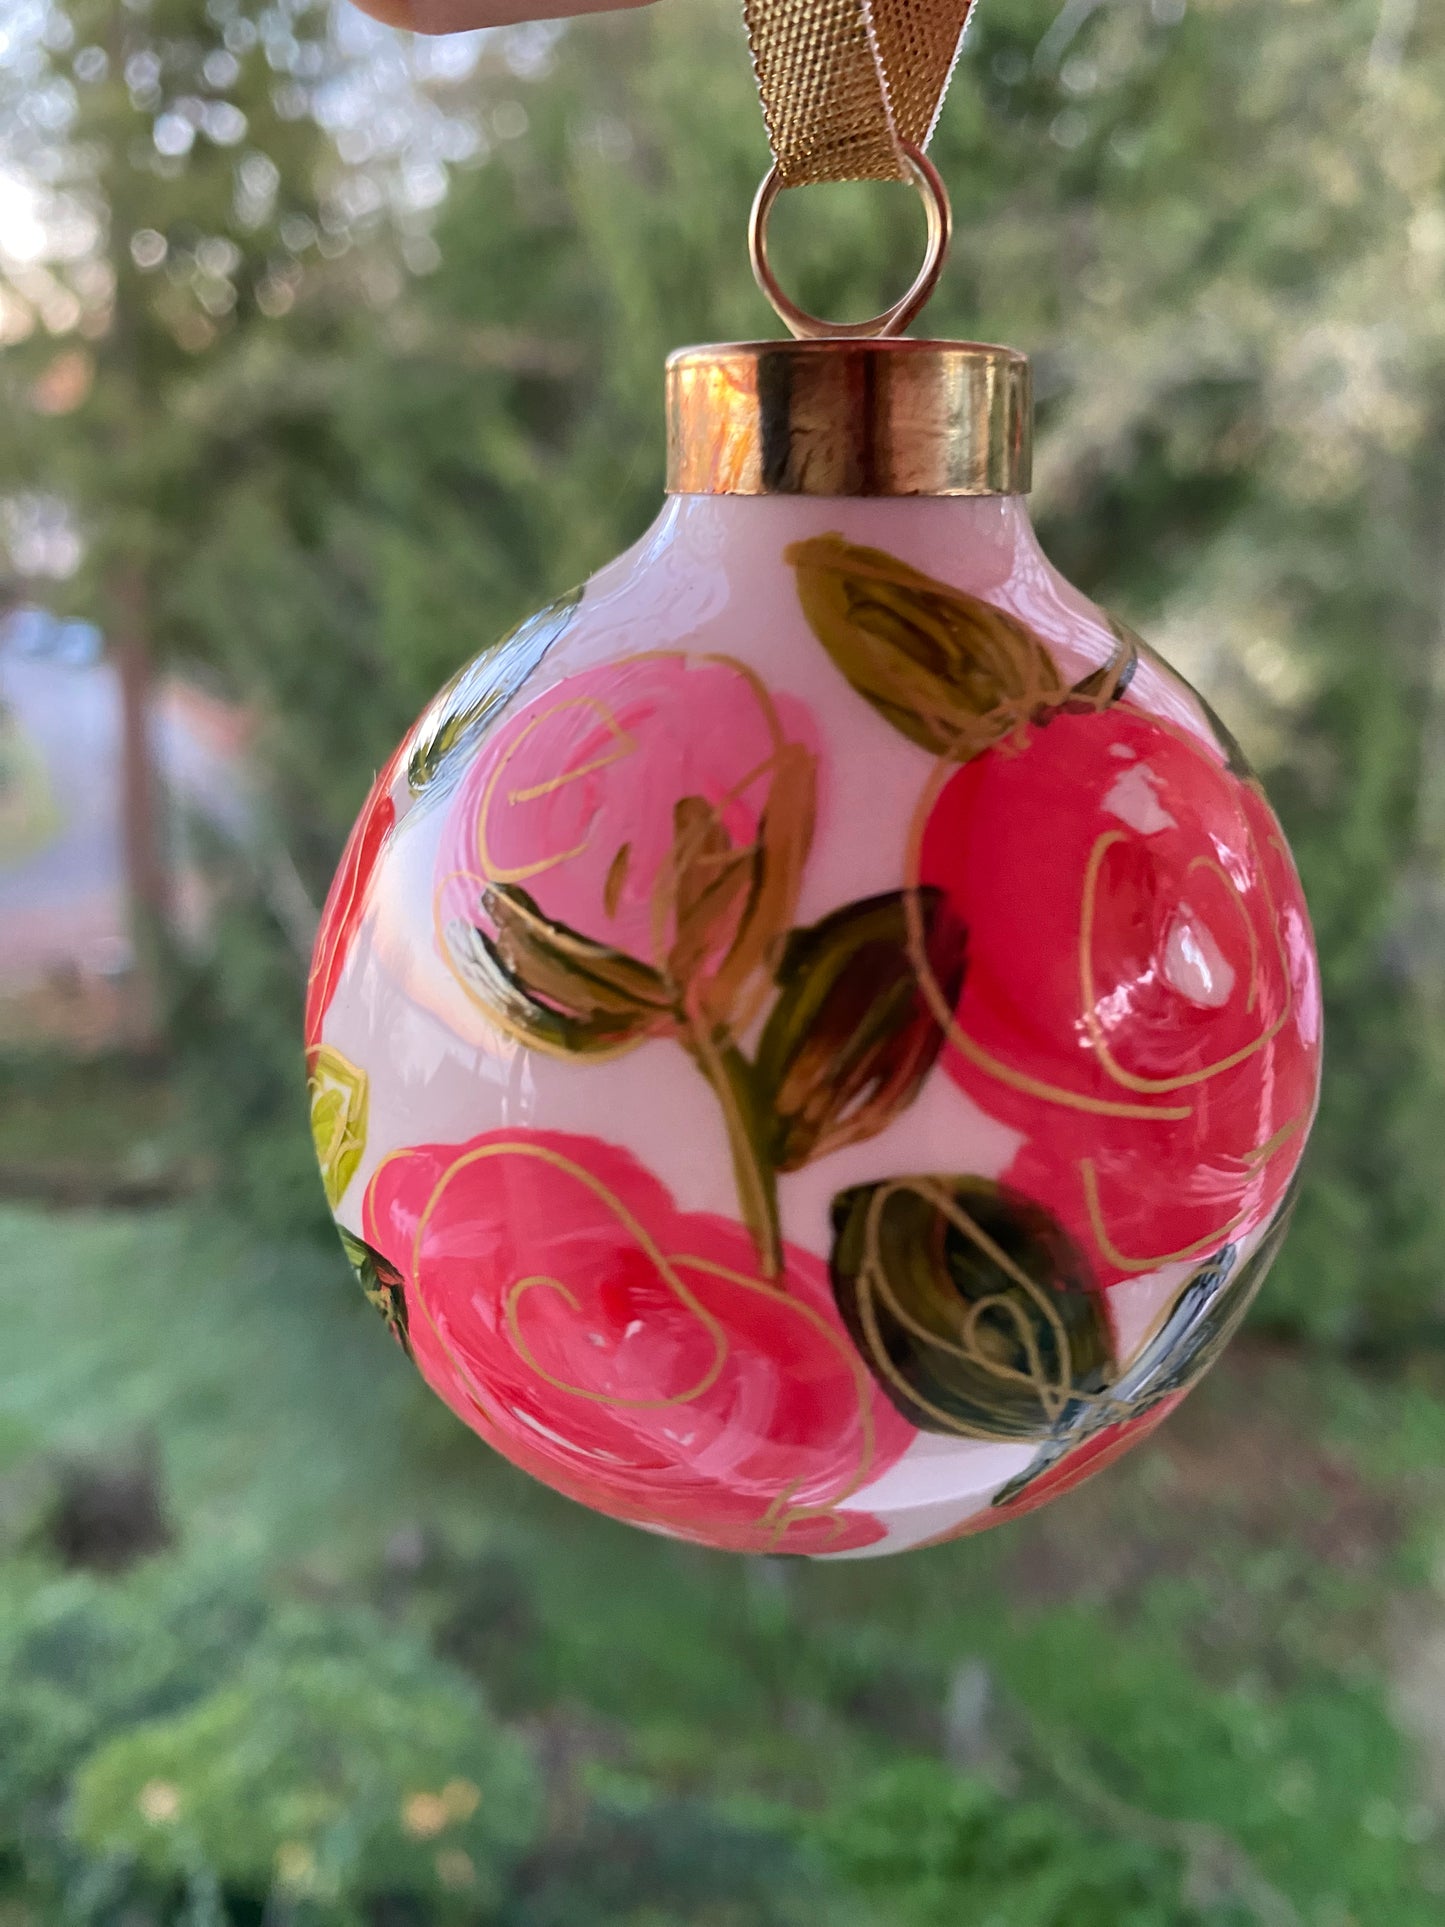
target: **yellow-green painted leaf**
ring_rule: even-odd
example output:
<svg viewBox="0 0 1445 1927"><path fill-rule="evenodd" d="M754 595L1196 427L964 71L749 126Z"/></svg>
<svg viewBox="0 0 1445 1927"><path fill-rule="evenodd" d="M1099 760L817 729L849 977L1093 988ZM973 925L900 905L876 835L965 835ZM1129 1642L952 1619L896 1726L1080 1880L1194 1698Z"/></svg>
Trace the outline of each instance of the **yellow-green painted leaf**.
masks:
<svg viewBox="0 0 1445 1927"><path fill-rule="evenodd" d="M330 1046L320 1046L309 1055L308 1068L311 1130L328 1202L334 1212L357 1170L365 1149L369 1099L367 1074Z"/></svg>

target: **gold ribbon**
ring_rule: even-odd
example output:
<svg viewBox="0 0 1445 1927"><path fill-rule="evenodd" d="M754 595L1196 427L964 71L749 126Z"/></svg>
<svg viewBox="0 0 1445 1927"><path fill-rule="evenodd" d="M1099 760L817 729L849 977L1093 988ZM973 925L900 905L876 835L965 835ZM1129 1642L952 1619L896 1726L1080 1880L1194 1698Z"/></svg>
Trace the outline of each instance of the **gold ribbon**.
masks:
<svg viewBox="0 0 1445 1927"><path fill-rule="evenodd" d="M819 182L909 178L902 144L926 148L947 90L973 0L744 0L744 14L771 147L782 185L794 186Z"/></svg>

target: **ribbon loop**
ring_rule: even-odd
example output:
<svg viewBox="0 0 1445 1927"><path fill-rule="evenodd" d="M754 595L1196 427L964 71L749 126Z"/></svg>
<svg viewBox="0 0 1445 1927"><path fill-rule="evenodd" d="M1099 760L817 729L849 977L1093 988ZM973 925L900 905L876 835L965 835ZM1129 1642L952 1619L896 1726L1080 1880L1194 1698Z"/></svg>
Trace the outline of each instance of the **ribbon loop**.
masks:
<svg viewBox="0 0 1445 1927"><path fill-rule="evenodd" d="M911 176L905 148L927 148L956 60L973 0L744 0L744 13L767 130L780 184L794 186L827 181L904 180Z"/></svg>

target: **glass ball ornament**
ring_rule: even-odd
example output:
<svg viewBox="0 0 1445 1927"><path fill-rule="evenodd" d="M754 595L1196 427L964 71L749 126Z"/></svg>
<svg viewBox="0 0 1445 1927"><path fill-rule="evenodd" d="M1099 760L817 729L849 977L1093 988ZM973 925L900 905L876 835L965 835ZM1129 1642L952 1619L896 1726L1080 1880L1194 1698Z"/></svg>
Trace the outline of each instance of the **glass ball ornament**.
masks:
<svg viewBox="0 0 1445 1927"><path fill-rule="evenodd" d="M1065 582L1040 551L1027 513L1029 397L1024 357L975 344L811 341L681 351L668 365L670 496L632 550L474 657L435 698L378 776L344 852L318 937L305 1020L313 1125L328 1197L360 1281L430 1386L503 1456L571 1498L653 1531L742 1552L844 1557L932 1544L1029 1511L1111 1461L1169 1414L1238 1326L1281 1240L1317 1095L1321 1020L1317 967L1303 894L1277 821L1232 738L1197 695L1147 645Z"/></svg>

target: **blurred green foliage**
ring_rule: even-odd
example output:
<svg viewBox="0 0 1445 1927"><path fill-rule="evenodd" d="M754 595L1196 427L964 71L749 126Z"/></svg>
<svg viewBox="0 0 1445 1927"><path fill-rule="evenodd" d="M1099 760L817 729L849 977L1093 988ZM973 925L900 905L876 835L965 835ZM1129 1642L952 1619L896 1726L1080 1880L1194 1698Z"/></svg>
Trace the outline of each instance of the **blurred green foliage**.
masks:
<svg viewBox="0 0 1445 1927"><path fill-rule="evenodd" d="M199 1884L243 1895L270 1889L316 1898L332 1920L355 1921L358 1896L395 1890L415 1895L438 1922L470 1918L490 1903L540 1824L536 1771L523 1742L494 1728L474 1686L407 1637L363 1616L292 1605L275 1610L255 1591L254 1576L233 1561L150 1570L131 1584L29 1576L10 1586L0 1670L6 1755L0 1794L9 1846L23 1852L31 1887L66 1895L149 1894L154 1905ZM67 1806L62 1829L48 1823L61 1796Z"/></svg>
<svg viewBox="0 0 1445 1927"><path fill-rule="evenodd" d="M950 1927L961 1918L1016 1927L1048 1927L1063 1920L1084 1927L1188 1927L1221 1917L1218 1909L1180 1905L1177 1870L1165 1845L1092 1831L1056 1804L1013 1798L982 1780L952 1774L930 1763L912 1762L886 1770L860 1788L855 1798L826 1817L819 1830L833 1862L900 1927Z"/></svg>
<svg viewBox="0 0 1445 1927"><path fill-rule="evenodd" d="M73 1827L78 1842L100 1854L129 1853L147 1872L177 1880L202 1865L226 1888L264 1892L272 1883L330 1904L332 1915L346 1917L348 1896L398 1891L418 1897L431 1917L443 1922L470 1919L494 1906L514 1861L537 1833L540 1811L535 1768L523 1744L494 1730L472 1685L385 1629L314 1613L279 1616L263 1645L245 1654L241 1669L192 1707L118 1732L88 1757L74 1780Z"/></svg>

